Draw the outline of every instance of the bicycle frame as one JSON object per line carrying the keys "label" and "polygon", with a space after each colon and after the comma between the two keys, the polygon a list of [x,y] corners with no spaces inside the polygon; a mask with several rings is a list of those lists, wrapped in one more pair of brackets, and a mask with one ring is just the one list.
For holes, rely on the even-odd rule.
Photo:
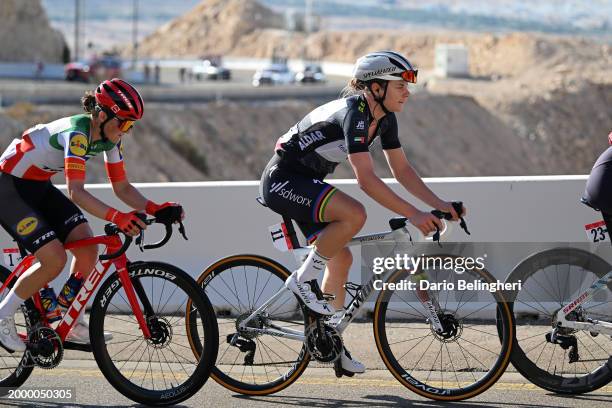
{"label": "bicycle frame", "polygon": [[575,299],[557,312],[557,323],[560,327],[564,327],[579,330],[591,331],[608,335],[612,335],[612,322],[595,321],[589,322],[583,322],[567,320],[565,316],[577,309],[581,305],[593,298],[594,294],[608,285],[608,283],[612,281],[612,270],[596,281],[587,289]]}
{"label": "bicycle frame", "polygon": [[[126,254],[122,254],[116,258],[106,261],[99,261],[83,284],[74,300],[58,324],[56,331],[63,342],[79,316],[84,311],[84,307],[93,294],[112,264],[114,265],[127,296],[131,307],[145,338],[149,339],[151,335],[144,316],[137,299],[137,292],[143,293],[143,288],[133,284],[129,276],[127,266],[128,260]],[[63,245],[68,250],[93,245],[101,244],[106,247],[105,254],[113,253],[120,249],[122,245],[121,239],[116,235],[102,235],[76,241]],[[23,258],[0,288],[0,293],[4,292],[12,281],[20,276],[36,262],[36,256],[29,254]],[[40,310],[44,310],[40,298],[38,291],[33,297],[35,306]],[[43,324],[48,325],[45,314],[42,313]],[[147,297],[140,296],[141,301]]]}
{"label": "bicycle frame", "polygon": [[[335,327],[341,334],[355,318],[358,314],[360,309],[369,299],[373,291],[375,281],[380,280],[386,282],[397,270],[391,270],[381,275],[373,275],[371,279],[357,291],[354,297],[346,309],[346,313]],[[269,299],[240,323],[240,329],[253,332],[259,334],[266,334],[279,337],[294,339],[303,342],[306,338],[303,332],[298,331],[277,326],[273,326],[272,329],[260,329],[247,327],[247,324],[255,317],[271,306],[284,294],[287,289],[283,288]],[[347,247],[359,246],[366,242],[380,241],[401,242],[398,238],[410,233],[405,226],[396,230],[380,233],[362,235],[353,238],[347,243]],[[424,307],[425,311],[436,329],[443,329],[436,312],[435,314],[435,309],[425,304],[425,299],[419,298]],[[302,247],[292,250],[298,264],[300,262],[303,253],[310,250],[310,247]]]}

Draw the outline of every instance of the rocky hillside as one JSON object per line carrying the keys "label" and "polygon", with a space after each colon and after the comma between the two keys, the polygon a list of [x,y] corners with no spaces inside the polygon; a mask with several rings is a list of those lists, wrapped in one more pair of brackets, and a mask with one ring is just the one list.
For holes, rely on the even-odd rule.
{"label": "rocky hillside", "polygon": [[158,29],[154,34],[143,41],[139,46],[139,53],[152,57],[173,56],[186,56],[197,57],[204,54],[211,53],[224,55],[230,53],[239,44],[243,44],[245,38],[257,32],[263,27],[271,29],[283,27],[284,23],[283,17],[275,13],[253,0],[206,0],[201,3],[190,12],[179,18],[174,20]]}
{"label": "rocky hillside", "polygon": [[[288,101],[252,104],[227,102],[201,105],[149,105],[145,117],[125,140],[126,165],[131,180],[140,182],[257,179],[271,155],[276,139],[313,107],[322,101]],[[406,111],[399,116],[401,140],[409,159],[423,176],[460,176],[517,175],[553,173],[560,168],[554,160],[542,161],[529,141],[516,138],[512,129],[480,106],[473,98],[462,96],[445,96],[423,93],[413,96]],[[31,124],[50,121],[57,117],[78,113],[77,107],[34,107],[30,105],[15,105],[0,116],[0,148],[4,149],[10,140]],[[105,182],[102,159],[95,158],[88,164],[88,182]],[[373,149],[378,175],[390,177],[379,145]],[[333,176],[339,178],[353,178],[348,164],[343,164]],[[586,167],[573,166],[572,172],[584,172]]]}
{"label": "rocky hillside", "polygon": [[0,37],[2,44],[0,48],[0,61],[19,62],[23,61],[28,62],[39,60],[46,62],[62,62],[64,51],[66,44],[62,34],[51,27],[46,14],[39,0],[1,0],[0,5]]}
{"label": "rocky hillside", "polygon": [[[257,5],[253,0],[220,2],[215,0],[204,0],[196,9],[170,24],[174,37],[183,32],[194,32],[199,16],[209,23],[215,22],[210,16],[215,14],[224,15],[231,24],[207,26],[207,37],[185,35],[190,41],[175,41],[162,29],[144,40],[141,51],[155,57],[216,53],[253,57],[269,57],[275,52],[294,58],[302,57],[305,49],[309,58],[350,62],[367,52],[379,49],[393,49],[405,53],[422,71],[433,68],[435,45],[442,43],[462,43],[468,48],[471,79],[428,80],[424,85],[433,96],[416,97],[405,115],[414,119],[410,123],[424,123],[423,140],[448,130],[466,146],[477,146],[488,138],[498,140],[498,134],[504,134],[500,148],[512,151],[528,146],[529,150],[518,173],[504,173],[509,168],[501,161],[494,161],[492,168],[483,169],[483,174],[538,174],[584,173],[588,171],[593,160],[605,145],[605,137],[612,126],[612,75],[612,49],[610,45],[580,38],[547,36],[538,34],[512,33],[500,35],[453,32],[413,32],[364,30],[355,32],[337,31],[320,31],[308,37],[300,33],[288,33],[272,23],[278,17],[270,10]],[[253,7],[257,7],[258,24],[253,24],[253,17],[247,18],[247,28],[235,36],[231,28]],[[475,130],[470,128],[492,119],[499,121],[499,127]],[[463,175],[477,174],[475,163],[460,163]],[[421,163],[423,171],[430,175],[442,175],[428,164]],[[420,109],[420,100],[429,100],[428,109]],[[234,13],[226,14],[222,11],[231,8]],[[226,36],[232,38],[231,44],[224,40]],[[458,100],[471,102],[457,104]]]}

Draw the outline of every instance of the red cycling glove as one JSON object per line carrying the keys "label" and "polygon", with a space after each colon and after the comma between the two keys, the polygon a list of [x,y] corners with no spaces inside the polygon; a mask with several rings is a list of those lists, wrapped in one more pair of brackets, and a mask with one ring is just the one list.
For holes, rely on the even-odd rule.
{"label": "red cycling glove", "polygon": [[124,232],[129,232],[130,227],[134,226],[140,228],[138,222],[142,221],[135,215],[137,211],[133,211],[128,213],[123,213],[115,209],[110,208],[106,214],[105,219],[115,224]]}
{"label": "red cycling glove", "polygon": [[180,204],[173,202],[166,202],[162,204],[157,204],[149,200],[146,204],[145,210],[147,214],[148,214],[154,217],[156,212],[167,207],[173,206],[177,206]]}

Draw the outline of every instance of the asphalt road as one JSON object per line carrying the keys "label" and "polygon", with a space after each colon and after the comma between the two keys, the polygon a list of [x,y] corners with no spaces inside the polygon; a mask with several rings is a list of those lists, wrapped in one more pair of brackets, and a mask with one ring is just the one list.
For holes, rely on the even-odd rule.
{"label": "asphalt road", "polygon": [[[182,405],[190,407],[243,407],[247,408],[297,406],[320,407],[377,407],[410,406],[424,407],[450,405],[425,399],[404,388],[384,367],[374,344],[370,322],[352,323],[344,334],[345,343],[351,350],[353,354],[366,364],[368,370],[365,374],[349,378],[336,379],[330,366],[312,363],[298,381],[278,394],[262,397],[247,397],[236,394],[220,386],[210,379],[200,392]],[[71,402],[58,400],[51,403],[36,403],[40,406],[62,407],[79,406],[134,406],[133,402],[124,397],[108,383],[98,368],[91,354],[67,349],[64,359],[57,368],[48,370],[36,369],[21,389],[51,389],[72,388],[76,398]],[[573,397],[558,396],[538,388],[524,379],[510,365],[508,370],[496,384],[483,394],[460,404],[469,407],[586,407],[612,407],[612,384],[590,394]],[[10,400],[0,397],[0,406],[33,406],[34,400]],[[123,320],[114,321],[116,341],[120,340],[118,332],[128,331]],[[474,347],[473,353],[480,356],[485,352]],[[223,343],[220,347],[220,355],[224,349]]]}
{"label": "asphalt road", "polygon": [[[449,406],[450,404],[427,400],[410,392],[402,386],[385,370],[371,370],[359,377],[336,379],[330,368],[309,368],[299,381],[278,394],[262,397],[247,397],[235,394],[223,388],[211,380],[194,397],[181,405],[188,407],[244,407],[248,408],[297,406],[320,407],[380,407],[413,406],[418,407]],[[39,403],[35,405],[52,407],[129,406],[137,405],[121,395],[108,384],[93,360],[71,360],[52,370],[36,370],[23,388],[57,388],[74,387],[76,402],[57,401],[52,403]],[[465,407],[583,407],[591,408],[612,406],[612,386],[608,386],[594,393],[576,397],[565,397],[552,394],[527,383],[517,374],[511,373],[503,376],[501,380],[488,391],[473,399],[460,404]],[[34,401],[0,399],[0,405],[5,406],[32,406]],[[80,353],[83,357],[87,357],[85,353]]]}

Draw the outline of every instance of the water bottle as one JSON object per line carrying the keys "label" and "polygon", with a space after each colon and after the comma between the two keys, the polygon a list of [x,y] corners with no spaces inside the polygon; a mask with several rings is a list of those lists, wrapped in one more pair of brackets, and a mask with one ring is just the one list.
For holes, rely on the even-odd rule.
{"label": "water bottle", "polygon": [[51,323],[56,321],[61,320],[62,316],[61,310],[58,305],[56,295],[53,288],[45,287],[40,292],[41,302],[47,318],[48,322]]}
{"label": "water bottle", "polygon": [[60,306],[65,309],[69,308],[74,299],[78,293],[83,283],[83,278],[81,274],[77,272],[76,274],[72,274],[66,282],[63,287],[57,300]]}

